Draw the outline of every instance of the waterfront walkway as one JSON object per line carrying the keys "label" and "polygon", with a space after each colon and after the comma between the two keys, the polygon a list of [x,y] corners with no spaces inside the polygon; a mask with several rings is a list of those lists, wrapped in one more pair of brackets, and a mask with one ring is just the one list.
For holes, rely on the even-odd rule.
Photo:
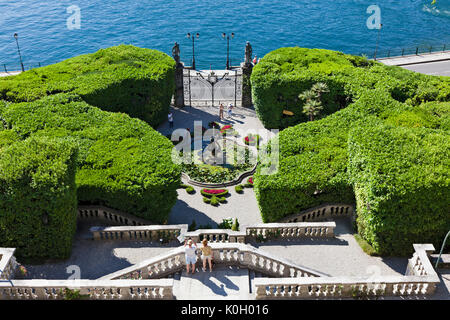
{"label": "waterfront walkway", "polygon": [[399,66],[406,69],[417,72],[430,75],[450,76],[450,51],[443,52],[439,52],[427,54],[413,55],[378,59],[378,61],[386,65],[395,66]]}

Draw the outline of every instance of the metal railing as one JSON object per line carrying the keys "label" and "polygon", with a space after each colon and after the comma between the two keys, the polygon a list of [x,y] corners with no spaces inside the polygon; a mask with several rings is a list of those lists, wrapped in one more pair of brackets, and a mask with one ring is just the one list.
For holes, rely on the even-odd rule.
{"label": "metal railing", "polygon": [[370,59],[376,59],[374,60],[393,57],[427,54],[441,52],[450,51],[450,44],[442,44],[440,45],[429,45],[431,46],[426,45],[404,48],[396,48],[385,50],[378,50],[371,53],[365,52],[360,53],[360,56],[364,56]]}
{"label": "metal railing", "polygon": [[[21,70],[21,66],[20,63],[4,63],[0,62],[0,72],[4,72],[7,73],[19,71]],[[47,61],[45,62],[24,62],[24,70],[30,70],[32,69],[41,67],[56,63],[57,62],[51,62]]]}

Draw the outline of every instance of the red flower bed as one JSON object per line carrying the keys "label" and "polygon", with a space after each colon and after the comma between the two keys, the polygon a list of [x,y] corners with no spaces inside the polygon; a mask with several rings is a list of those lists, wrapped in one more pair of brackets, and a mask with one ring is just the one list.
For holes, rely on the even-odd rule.
{"label": "red flower bed", "polygon": [[222,127],[221,130],[225,130],[232,129],[232,125],[226,125]]}
{"label": "red flower bed", "polygon": [[253,185],[253,177],[251,177],[248,179],[248,183]]}
{"label": "red flower bed", "polygon": [[207,196],[222,196],[227,194],[228,192],[228,190],[224,189],[209,189],[205,188],[201,190],[202,195]]}

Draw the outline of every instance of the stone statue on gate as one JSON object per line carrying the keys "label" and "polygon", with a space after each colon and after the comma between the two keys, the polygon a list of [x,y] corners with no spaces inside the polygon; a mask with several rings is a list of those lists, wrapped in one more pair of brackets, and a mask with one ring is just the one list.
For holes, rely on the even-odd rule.
{"label": "stone statue on gate", "polygon": [[245,65],[248,65],[252,63],[252,47],[249,41],[246,42],[245,53]]}
{"label": "stone statue on gate", "polygon": [[179,45],[176,41],[172,50],[172,55],[174,59],[175,60],[177,65],[180,64],[180,52]]}

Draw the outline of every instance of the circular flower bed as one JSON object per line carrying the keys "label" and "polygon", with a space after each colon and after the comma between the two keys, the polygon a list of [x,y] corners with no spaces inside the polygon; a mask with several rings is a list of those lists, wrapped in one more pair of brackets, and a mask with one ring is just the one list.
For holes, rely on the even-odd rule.
{"label": "circular flower bed", "polygon": [[214,146],[208,142],[203,142],[202,149],[198,149],[191,152],[191,157],[192,161],[189,163],[182,163],[182,171],[191,179],[198,182],[207,183],[222,183],[232,181],[237,178],[243,173],[252,170],[256,162],[256,155],[247,147],[235,143],[229,140],[222,139],[216,142],[215,150],[210,147]]}

